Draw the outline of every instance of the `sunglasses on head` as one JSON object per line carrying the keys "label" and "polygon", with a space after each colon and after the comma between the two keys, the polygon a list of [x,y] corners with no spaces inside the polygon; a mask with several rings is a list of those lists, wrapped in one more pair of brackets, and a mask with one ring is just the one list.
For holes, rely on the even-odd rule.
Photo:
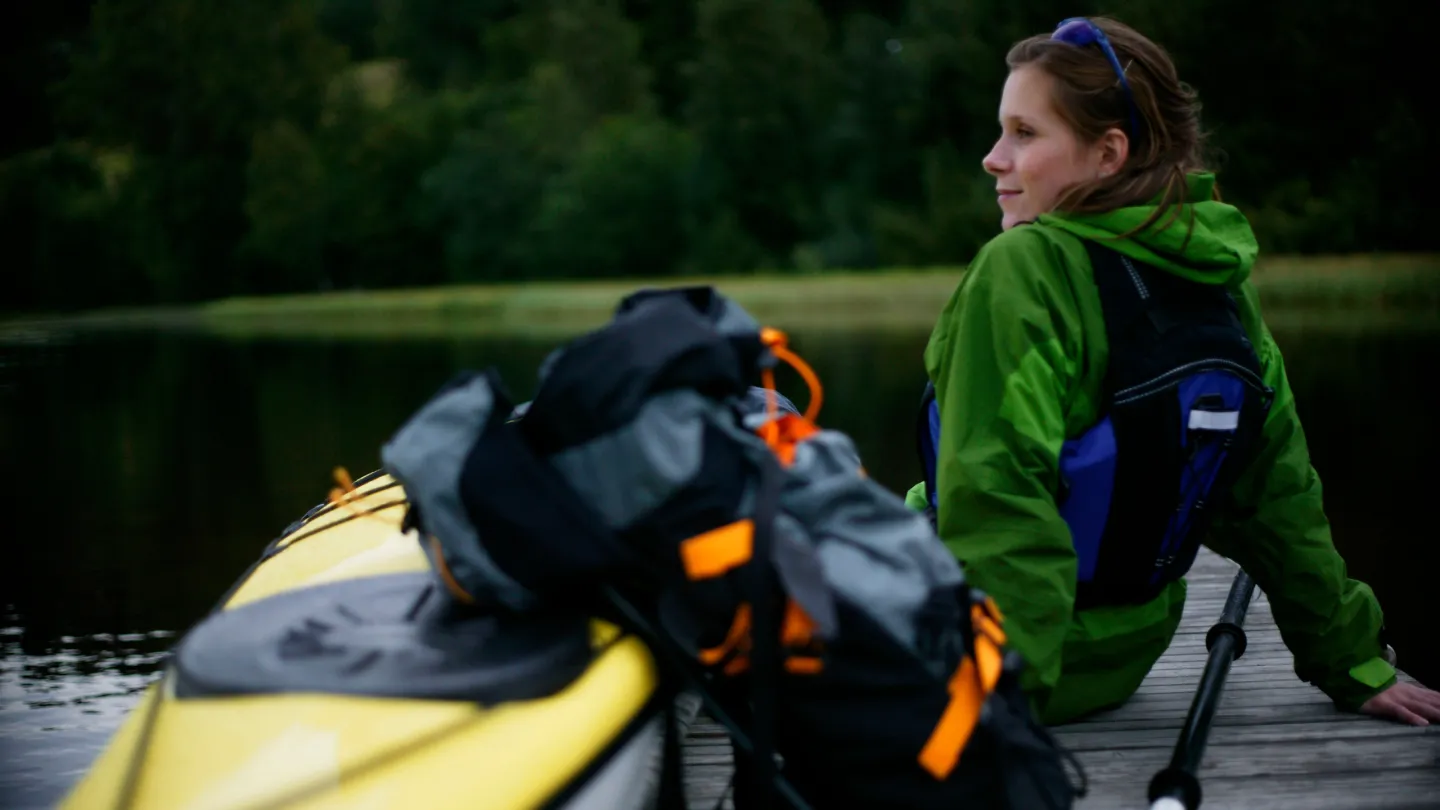
{"label": "sunglasses on head", "polygon": [[1096,25],[1087,18],[1077,17],[1064,20],[1059,24],[1050,39],[1079,47],[1083,47],[1094,44],[1099,46],[1114,70],[1128,101],[1130,116],[1130,134],[1132,138],[1138,138],[1139,127],[1136,104],[1124,70],[1105,33]]}

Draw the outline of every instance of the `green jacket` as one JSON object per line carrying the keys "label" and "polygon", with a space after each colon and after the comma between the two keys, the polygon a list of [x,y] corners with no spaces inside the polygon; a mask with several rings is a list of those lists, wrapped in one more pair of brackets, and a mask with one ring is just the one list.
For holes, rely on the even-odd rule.
{"label": "green jacket", "polygon": [[[1178,581],[1147,605],[1074,611],[1076,556],[1056,503],[1060,446],[1096,423],[1107,354],[1102,309],[1083,239],[1121,234],[1142,223],[1154,208],[1134,206],[1099,215],[1047,215],[1001,234],[980,250],[934,328],[924,358],[942,416],[937,472],[938,534],[962,563],[971,582],[997,599],[1014,646],[1029,662],[1024,684],[1046,722],[1060,722],[1126,700],[1170,642],[1183,608],[1185,582]],[[1247,278],[1259,250],[1249,223],[1235,207],[1211,199],[1214,175],[1191,175],[1190,200],[1176,224],[1106,244],[1137,260],[1201,283],[1226,285],[1236,292],[1243,320],[1276,397],[1263,429],[1263,450],[1235,487],[1233,509],[1217,517],[1205,545],[1244,566],[1267,596],[1298,675],[1350,710],[1394,682],[1394,671],[1381,657],[1382,612],[1369,586],[1348,577],[1345,563],[1336,552],[1280,352],[1263,321],[1255,288]],[[919,509],[925,505],[922,483],[906,499]],[[1187,242],[1186,225],[1193,211],[1194,229]]]}

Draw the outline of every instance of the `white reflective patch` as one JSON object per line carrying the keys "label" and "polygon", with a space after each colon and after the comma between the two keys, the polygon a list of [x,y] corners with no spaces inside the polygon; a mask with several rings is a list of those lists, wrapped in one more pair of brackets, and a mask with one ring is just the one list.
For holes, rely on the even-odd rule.
{"label": "white reflective patch", "polygon": [[1188,429],[1197,430],[1227,431],[1238,429],[1239,411],[1215,411],[1191,410],[1189,417]]}

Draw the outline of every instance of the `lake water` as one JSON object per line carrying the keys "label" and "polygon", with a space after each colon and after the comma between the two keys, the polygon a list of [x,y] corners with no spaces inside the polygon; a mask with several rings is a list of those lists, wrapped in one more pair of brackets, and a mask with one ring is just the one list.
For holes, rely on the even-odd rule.
{"label": "lake water", "polygon": [[[50,806],[79,777],[135,702],[178,635],[203,614],[279,530],[325,496],[336,464],[358,475],[378,466],[378,446],[439,386],[460,369],[497,365],[518,398],[530,395],[537,365],[553,342],[486,340],[407,342],[236,341],[171,334],[77,339],[0,348],[0,450],[5,460],[6,561],[0,568],[0,807]],[[1426,683],[1440,684],[1440,655],[1434,645],[1440,553],[1428,507],[1435,501],[1440,435],[1429,373],[1440,366],[1440,334],[1372,334],[1281,331],[1280,340],[1341,550],[1353,573],[1378,591],[1403,667]],[[846,336],[794,335],[795,345],[826,385],[822,422],[854,436],[873,477],[899,491],[918,479],[911,426],[923,376],[923,331]],[[805,394],[794,376],[781,376],[781,387],[803,406]]]}

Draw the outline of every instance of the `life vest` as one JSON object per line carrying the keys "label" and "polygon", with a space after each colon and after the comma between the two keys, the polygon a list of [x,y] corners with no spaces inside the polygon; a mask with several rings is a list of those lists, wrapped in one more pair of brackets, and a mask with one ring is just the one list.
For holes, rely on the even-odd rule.
{"label": "life vest", "polygon": [[[1070,531],[1078,562],[1076,608],[1147,602],[1190,569],[1209,522],[1252,457],[1274,394],[1263,382],[1261,364],[1239,318],[1236,301],[1225,287],[1195,283],[1136,261],[1094,241],[1086,241],[1103,310],[1109,353],[1099,418],[1086,432],[1063,443],[1059,461],[1061,485],[1055,500]],[[926,383],[916,429],[930,514],[937,512],[936,474],[940,429],[939,408],[933,384]]]}

